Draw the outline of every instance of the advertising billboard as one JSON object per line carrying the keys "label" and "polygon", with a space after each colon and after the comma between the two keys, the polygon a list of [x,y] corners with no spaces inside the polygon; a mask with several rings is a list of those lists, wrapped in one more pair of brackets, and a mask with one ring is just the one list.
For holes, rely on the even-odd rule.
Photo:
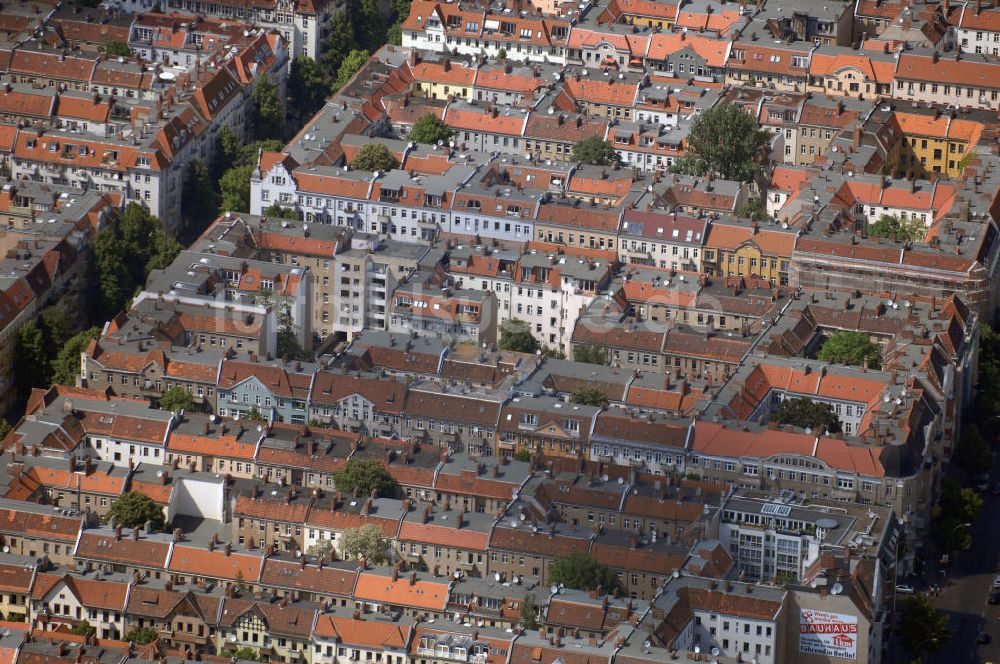
{"label": "advertising billboard", "polygon": [[858,621],[856,616],[808,609],[800,609],[800,628],[799,652],[852,660],[857,660]]}

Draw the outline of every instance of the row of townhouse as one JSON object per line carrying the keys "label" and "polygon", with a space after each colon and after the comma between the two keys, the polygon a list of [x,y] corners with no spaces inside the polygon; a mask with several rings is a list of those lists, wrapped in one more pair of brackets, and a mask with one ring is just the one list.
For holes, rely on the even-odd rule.
{"label": "row of townhouse", "polygon": [[[962,51],[938,53],[942,45],[919,51],[892,51],[879,43],[856,50],[849,48],[852,39],[826,39],[820,34],[795,40],[772,39],[770,34],[757,34],[767,20],[759,16],[739,34],[721,38],[684,31],[623,33],[612,23],[567,21],[561,17],[478,15],[457,5],[424,2],[414,8],[403,26],[403,46],[424,50],[476,56],[483,49],[491,56],[503,49],[515,60],[566,65],[579,64],[595,69],[610,65],[623,72],[655,71],[676,79],[756,85],[782,90],[815,91],[835,95],[876,99],[881,97],[994,109],[1000,89],[991,82],[998,78],[990,73],[997,65],[983,56],[996,48],[992,41],[1000,32],[996,30],[974,30],[973,41],[967,28],[955,29]],[[833,22],[852,19],[847,11]],[[992,9],[981,20],[987,23],[995,13]],[[618,96],[619,103],[630,105],[627,96]],[[570,89],[571,76],[565,76],[564,87]],[[980,16],[963,8],[963,16]],[[772,11],[768,4],[761,15]],[[788,19],[779,15],[774,22]]]}
{"label": "row of townhouse", "polygon": [[24,325],[35,320],[47,306],[57,303],[66,295],[66,302],[75,302],[75,296],[84,285],[88,245],[95,235],[116,219],[123,205],[122,197],[113,193],[87,192],[59,187],[50,188],[29,182],[3,180],[0,190],[0,240],[5,250],[0,262],[3,278],[0,282],[0,387],[3,395],[0,399],[0,414],[7,413],[17,402],[15,379],[15,354],[17,335]]}
{"label": "row of townhouse", "polygon": [[[256,31],[241,38],[241,45],[234,52],[213,50],[214,56],[192,77],[193,90],[165,85],[176,80],[177,73],[157,68],[150,72],[134,61],[102,61],[101,56],[63,55],[47,50],[14,49],[0,74],[7,83],[12,106],[5,119],[21,123],[32,120],[21,103],[32,102],[35,108],[48,105],[48,110],[37,112],[44,124],[16,127],[10,157],[10,173],[13,178],[83,189],[121,193],[130,202],[140,203],[173,229],[180,221],[181,197],[188,164],[196,158],[210,163],[214,158],[218,131],[227,126],[239,136],[247,135],[250,92],[257,77],[267,76],[282,92],[287,69],[288,47],[278,34]],[[119,67],[137,69],[136,90],[98,84],[96,75],[106,63]],[[113,76],[129,86],[132,78],[127,71]]]}

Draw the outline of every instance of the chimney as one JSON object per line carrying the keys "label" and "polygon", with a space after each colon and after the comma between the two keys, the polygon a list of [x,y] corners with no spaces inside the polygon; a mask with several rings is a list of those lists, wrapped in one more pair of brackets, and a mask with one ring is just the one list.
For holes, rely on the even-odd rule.
{"label": "chimney", "polygon": [[114,537],[115,541],[121,541],[122,537],[122,529],[121,525],[116,525],[114,531]]}
{"label": "chimney", "polygon": [[862,129],[860,124],[855,126],[854,131],[853,139],[854,147],[856,148],[860,147],[862,138]]}
{"label": "chimney", "polygon": [[183,534],[181,528],[175,528],[173,531],[173,538],[175,543],[180,543],[183,539]]}
{"label": "chimney", "polygon": [[939,53],[935,50],[932,55],[932,63],[938,63],[939,59]]}
{"label": "chimney", "polygon": [[224,549],[224,553],[227,558],[231,555],[231,545],[230,543],[226,543]]}
{"label": "chimney", "polygon": [[417,576],[415,571],[411,571],[409,578],[409,584],[411,587],[416,585],[416,577]]}

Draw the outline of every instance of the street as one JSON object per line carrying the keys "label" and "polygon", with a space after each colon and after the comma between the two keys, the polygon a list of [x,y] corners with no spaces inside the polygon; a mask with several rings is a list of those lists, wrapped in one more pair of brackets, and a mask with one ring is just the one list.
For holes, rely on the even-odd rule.
{"label": "street", "polygon": [[[955,561],[946,577],[942,577],[935,561],[928,564],[923,577],[929,582],[940,578],[941,591],[938,597],[932,597],[935,606],[949,616],[953,634],[951,641],[925,660],[933,664],[953,664],[957,662],[992,662],[1000,664],[1000,605],[988,605],[987,601],[1000,557],[1000,497],[985,491],[982,515],[972,526],[972,547],[967,551],[957,553]],[[898,644],[893,644],[887,661],[901,661],[906,651],[898,648]],[[984,631],[992,637],[989,644],[977,646],[976,642],[979,631]],[[906,600],[901,595],[897,601]]]}

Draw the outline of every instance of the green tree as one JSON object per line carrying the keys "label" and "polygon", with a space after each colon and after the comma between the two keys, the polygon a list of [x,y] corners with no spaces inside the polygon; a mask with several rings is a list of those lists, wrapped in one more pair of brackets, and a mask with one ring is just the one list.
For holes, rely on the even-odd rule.
{"label": "green tree", "polygon": [[528,353],[535,353],[539,348],[539,342],[532,336],[529,324],[518,319],[509,319],[500,324],[500,349]]}
{"label": "green tree", "polygon": [[335,485],[340,492],[351,493],[356,490],[363,496],[369,495],[376,489],[380,497],[394,497],[399,494],[399,485],[379,459],[350,458],[342,469],[334,474]]}
{"label": "green tree", "polygon": [[136,203],[129,203],[115,225],[98,234],[92,244],[94,256],[94,267],[99,288],[97,296],[97,307],[104,320],[115,315],[124,308],[138,287],[144,284],[150,271],[170,264],[182,248],[164,229],[161,221],[147,210]]}
{"label": "green tree", "polygon": [[337,71],[337,77],[333,82],[333,90],[335,94],[342,88],[358,73],[368,60],[368,52],[362,49],[356,48],[345,56],[341,62],[340,67]]}
{"label": "green tree", "polygon": [[73,335],[74,323],[60,306],[51,306],[44,310],[41,315],[41,325],[44,331],[47,344],[51,347],[61,347]]}
{"label": "green tree", "polygon": [[771,135],[761,128],[756,119],[739,106],[730,104],[720,104],[700,114],[693,123],[688,137],[687,154],[673,166],[675,172],[698,176],[708,173],[725,179],[750,183],[756,176],[767,157],[767,148]]}
{"label": "green tree", "polygon": [[399,167],[399,162],[389,149],[383,143],[368,143],[361,148],[356,156],[351,162],[351,167],[358,170],[386,172],[395,169]]}
{"label": "green tree", "polygon": [[570,403],[578,404],[602,407],[607,404],[609,399],[605,393],[597,388],[583,386],[577,389],[570,394]]}
{"label": "green tree", "polygon": [[984,499],[971,488],[962,488],[954,479],[944,478],[941,482],[939,502],[935,509],[935,517],[932,521],[932,535],[939,549],[949,553],[955,550],[967,550],[972,544],[970,528],[963,525],[975,522],[981,514]]}
{"label": "green tree", "polygon": [[70,632],[75,635],[82,636],[92,636],[96,634],[96,628],[87,620],[85,619],[78,622],[71,628]]}
{"label": "green tree", "polygon": [[537,608],[534,594],[529,593],[523,598],[521,609],[521,621],[525,629],[532,630],[538,629]]}
{"label": "green tree", "polygon": [[820,348],[817,357],[826,362],[857,366],[867,363],[870,368],[879,368],[881,354],[878,345],[871,341],[866,333],[855,331],[838,331],[829,335]]}
{"label": "green tree", "polygon": [[125,634],[124,641],[130,643],[134,643],[138,645],[147,645],[157,640],[158,634],[154,628],[148,627],[135,627]]}
{"label": "green tree", "polygon": [[497,59],[501,61],[505,61],[507,59],[508,55],[506,49],[501,48],[498,52],[497,57]]}
{"label": "green tree", "polygon": [[619,155],[612,145],[595,134],[589,138],[579,141],[574,145],[572,153],[572,160],[581,163],[602,166],[613,166],[619,164],[621,160]]}
{"label": "green tree", "polygon": [[431,112],[420,117],[414,124],[410,134],[410,139],[418,143],[431,145],[435,145],[440,141],[447,144],[454,132],[440,119]]}
{"label": "green tree", "polygon": [[402,42],[402,29],[401,24],[397,21],[388,28],[386,36],[386,43],[398,46],[400,46]]}
{"label": "green tree", "polygon": [[27,397],[32,387],[47,387],[49,383],[48,361],[48,348],[42,327],[34,321],[30,320],[23,324],[16,335],[13,361],[15,382],[22,398]]}
{"label": "green tree", "polygon": [[601,365],[606,364],[607,356],[607,350],[603,345],[591,344],[573,347],[573,361]]}
{"label": "green tree", "polygon": [[12,428],[8,421],[0,416],[0,442],[2,442],[10,432]]}
{"label": "green tree", "polygon": [[347,11],[337,11],[329,22],[329,30],[326,42],[320,56],[319,64],[327,80],[332,83],[345,57],[353,50],[359,48],[355,35],[355,30],[348,15]]}
{"label": "green tree", "polygon": [[997,458],[989,444],[982,435],[978,426],[970,421],[963,429],[961,437],[956,448],[955,460],[963,471],[971,475],[981,473],[993,467]]}
{"label": "green tree", "polygon": [[576,552],[568,555],[556,557],[550,567],[550,579],[552,584],[561,584],[567,587],[582,590],[595,590],[600,588],[607,592],[611,592],[619,586],[616,573],[609,567],[599,562],[588,554],[581,552]]}
{"label": "green tree", "polygon": [[541,349],[541,356],[547,358],[562,360],[566,360],[566,356],[565,352],[558,348],[548,347],[550,346],[546,346]]}
{"label": "green tree", "polygon": [[228,169],[219,180],[219,185],[221,196],[220,214],[227,211],[238,212],[250,212],[250,181],[256,166],[250,165],[244,165]]}
{"label": "green tree", "polygon": [[527,463],[531,461],[531,454],[529,450],[522,449],[515,452],[512,456],[513,460]]}
{"label": "green tree", "polygon": [[341,534],[340,545],[345,560],[358,559],[363,557],[369,562],[376,564],[388,560],[389,545],[382,532],[378,527],[372,524],[367,524],[357,528],[348,528]]}
{"label": "green tree", "polygon": [[96,272],[98,290],[96,296],[96,307],[99,318],[106,320],[114,316],[123,309],[137,286],[125,265],[121,250],[113,229],[108,229],[95,237],[91,244],[93,255],[93,265]]}
{"label": "green tree", "polygon": [[58,353],[51,363],[52,371],[51,382],[63,385],[75,385],[77,376],[81,373],[81,355],[86,349],[90,342],[100,337],[100,328],[92,327],[75,335],[68,340],[59,348]]}
{"label": "green tree", "polygon": [[766,207],[762,197],[753,197],[743,206],[737,212],[738,216],[747,218],[753,221],[763,221],[767,216]]}
{"label": "green tree", "polygon": [[223,125],[219,132],[217,139],[216,158],[213,167],[213,172],[216,179],[226,170],[236,165],[242,146],[242,142],[229,125]]}
{"label": "green tree", "polygon": [[778,409],[771,414],[771,421],[796,426],[802,428],[809,428],[818,433],[825,432],[835,433],[840,431],[840,422],[830,403],[815,402],[807,398],[787,398],[780,402]]}
{"label": "green tree", "polygon": [[159,399],[159,405],[161,410],[171,411],[176,412],[181,410],[190,411],[194,403],[192,394],[187,390],[179,386],[174,386],[163,393]]}
{"label": "green tree", "polygon": [[348,0],[348,14],[357,35],[362,46],[369,52],[376,50],[386,43],[386,34],[388,23],[382,13],[379,0]]}
{"label": "green tree", "polygon": [[927,229],[924,223],[917,219],[910,219],[902,220],[897,216],[886,214],[882,214],[877,221],[868,226],[868,236],[874,238],[881,238],[904,242],[913,242],[922,241],[926,235]]}
{"label": "green tree", "polygon": [[294,108],[298,111],[301,117],[311,117],[323,106],[329,94],[330,90],[320,65],[310,57],[302,55],[295,58],[292,63],[288,81],[289,92],[295,104]]}
{"label": "green tree", "polygon": [[951,640],[952,632],[947,615],[937,610],[929,598],[921,594],[913,597],[906,601],[902,609],[900,633],[901,641],[914,658],[918,658],[922,661],[925,654],[938,652]]}
{"label": "green tree", "polygon": [[306,552],[307,556],[318,558],[325,558],[334,552],[335,548],[332,540],[327,539],[323,539],[311,545]]}
{"label": "green tree", "polygon": [[283,139],[285,131],[283,107],[276,87],[265,75],[261,75],[257,80],[252,90],[251,97],[253,103],[252,128],[254,137],[259,140],[272,139]]}
{"label": "green tree", "polygon": [[254,406],[244,415],[244,419],[251,421],[265,422],[268,418],[255,406]]}
{"label": "green tree", "polygon": [[213,188],[211,173],[204,161],[194,158],[188,165],[188,170],[185,180],[181,207],[182,217],[181,234],[189,240],[193,240],[213,221],[218,209],[217,197]]}
{"label": "green tree", "polygon": [[142,527],[147,522],[152,522],[157,530],[162,526],[164,518],[162,509],[150,498],[145,494],[135,491],[128,491],[116,499],[112,504],[108,513],[109,522],[113,516],[118,525],[131,528]]}
{"label": "green tree", "polygon": [[239,661],[251,661],[255,662],[260,661],[264,661],[258,650],[249,646],[244,646],[233,651],[229,651],[234,658]]}
{"label": "green tree", "polygon": [[120,41],[112,41],[105,45],[105,53],[109,56],[131,57],[131,51],[127,43]]}
{"label": "green tree", "polygon": [[297,220],[301,221],[303,217],[302,213],[294,209],[282,207],[279,202],[275,202],[262,210],[262,215],[271,218],[287,219],[292,220]]}

